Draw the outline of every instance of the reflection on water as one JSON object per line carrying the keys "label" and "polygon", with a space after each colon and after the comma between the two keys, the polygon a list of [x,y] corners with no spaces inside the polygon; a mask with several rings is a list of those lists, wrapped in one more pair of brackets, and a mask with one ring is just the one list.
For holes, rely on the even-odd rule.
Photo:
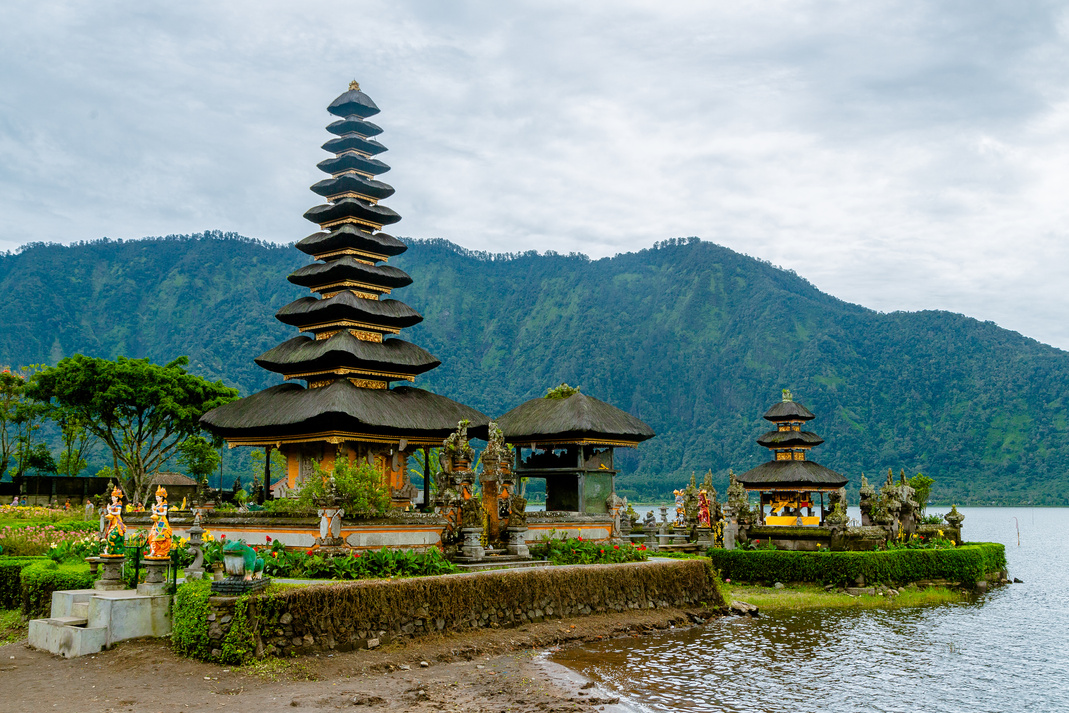
{"label": "reflection on water", "polygon": [[[1065,573],[1069,564],[1069,509],[964,508],[966,535],[974,541],[997,541],[1006,544],[1011,573],[1026,583],[1000,588],[973,603],[889,611],[816,611],[764,616],[758,619],[722,618],[707,626],[640,639],[606,641],[560,652],[552,659],[597,680],[633,702],[651,710],[778,712],[833,711],[939,711],[976,713],[1002,711],[1069,711],[1069,598]],[[1020,524],[1021,546],[1017,546],[1014,516]]]}

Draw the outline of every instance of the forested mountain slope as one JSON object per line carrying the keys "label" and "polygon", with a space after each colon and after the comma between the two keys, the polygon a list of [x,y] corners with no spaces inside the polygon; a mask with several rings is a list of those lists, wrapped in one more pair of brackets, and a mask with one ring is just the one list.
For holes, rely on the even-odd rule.
{"label": "forested mountain slope", "polygon": [[[796,275],[712,244],[690,239],[601,260],[551,254],[498,256],[471,253],[444,241],[410,241],[410,251],[391,262],[408,271],[416,282],[395,294],[427,318],[403,336],[433,352],[444,364],[416,382],[495,416],[565,380],[644,419],[659,436],[622,456],[621,491],[661,496],[696,472],[712,468],[722,484],[729,466],[740,472],[768,457],[753,440],[767,428],[760,416],[786,386],[819,417],[811,427],[827,441],[813,458],[851,477],[852,498],[862,470],[875,479],[889,466],[936,477],[935,499],[977,504],[996,502],[1069,503],[1069,407],[1062,392],[1069,383],[1069,354],[990,324],[946,312],[880,314],[824,294]],[[214,233],[191,237],[122,242],[101,241],[73,246],[34,245],[0,260],[0,364],[53,363],[66,354],[147,356],[161,362],[188,353],[194,371],[253,392],[278,380],[254,365],[251,359],[294,333],[272,317],[279,307],[304,293],[284,277],[308,259],[296,250]]]}

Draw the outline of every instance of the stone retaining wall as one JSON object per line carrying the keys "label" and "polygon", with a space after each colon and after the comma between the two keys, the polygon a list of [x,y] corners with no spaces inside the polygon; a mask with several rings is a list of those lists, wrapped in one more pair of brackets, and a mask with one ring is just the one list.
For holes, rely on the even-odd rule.
{"label": "stone retaining wall", "polygon": [[[431,633],[514,626],[532,622],[630,610],[703,605],[719,609],[725,606],[709,563],[703,560],[553,567],[519,570],[500,570],[457,575],[386,581],[378,580],[305,587],[250,597],[247,624],[253,634],[257,656],[305,654],[318,651],[372,648],[392,639],[417,637]],[[220,650],[232,624],[236,597],[213,597],[209,599],[209,633],[213,649]]]}

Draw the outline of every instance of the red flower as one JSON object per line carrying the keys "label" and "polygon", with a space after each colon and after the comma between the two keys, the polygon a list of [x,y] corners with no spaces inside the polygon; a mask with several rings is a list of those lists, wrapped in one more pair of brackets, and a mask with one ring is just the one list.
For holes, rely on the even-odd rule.
{"label": "red flower", "polygon": [[226,539],[226,537],[225,533],[224,533],[220,535],[220,539]]}
{"label": "red flower", "polygon": [[581,535],[576,538],[580,541],[584,540],[583,539]]}
{"label": "red flower", "polygon": [[355,558],[357,558],[361,557],[361,553],[356,553],[355,556]]}
{"label": "red flower", "polygon": [[605,551],[604,549],[600,549],[599,551],[602,555],[603,553],[604,555]]}
{"label": "red flower", "polygon": [[306,552],[307,557],[308,556],[312,556],[313,555],[313,551],[310,547]]}
{"label": "red flower", "polygon": [[619,549],[619,545],[614,545],[614,549],[617,550]]}
{"label": "red flower", "polygon": [[267,537],[266,535],[266,541],[267,543],[271,543],[272,542],[272,538],[268,535]]}
{"label": "red flower", "polygon": [[271,553],[274,558],[276,558],[278,557],[278,553],[277,552],[273,552]]}

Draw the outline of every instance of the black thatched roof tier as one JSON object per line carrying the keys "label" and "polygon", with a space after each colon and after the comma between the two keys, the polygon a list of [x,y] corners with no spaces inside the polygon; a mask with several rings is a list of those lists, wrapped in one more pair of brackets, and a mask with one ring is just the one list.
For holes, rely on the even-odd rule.
{"label": "black thatched roof tier", "polygon": [[394,289],[411,284],[412,278],[400,269],[387,265],[366,265],[349,256],[344,256],[326,263],[315,263],[296,270],[287,278],[291,283],[314,289],[344,281],[353,281],[370,286]]}
{"label": "black thatched roof tier", "polygon": [[354,84],[351,89],[338,97],[328,106],[328,112],[339,117],[355,116],[364,119],[379,113],[379,109],[371,99]]}
{"label": "black thatched roof tier", "polygon": [[321,146],[325,150],[337,154],[350,150],[356,150],[367,154],[373,156],[386,151],[386,147],[377,141],[372,139],[368,139],[355,134],[350,134],[329,140]]}
{"label": "black thatched roof tier", "polygon": [[388,165],[374,158],[364,158],[356,154],[348,153],[323,160],[317,164],[317,168],[327,173],[336,174],[346,171],[356,171],[374,176],[382,174],[390,170]]}
{"label": "black thatched roof tier", "polygon": [[383,129],[374,123],[363,120],[355,116],[349,116],[333,122],[326,127],[330,133],[340,136],[348,134],[355,133],[365,137],[371,137],[379,135],[383,133]]}
{"label": "black thatched roof tier", "polygon": [[350,192],[378,200],[382,200],[392,195],[395,191],[393,187],[383,182],[366,178],[355,174],[345,174],[340,176],[322,180],[310,187],[312,191],[324,197]]}
{"label": "black thatched roof tier", "polygon": [[782,448],[794,446],[817,446],[825,442],[813,432],[791,431],[771,431],[762,435],[757,439],[757,443],[762,446],[770,448]]}
{"label": "black thatched roof tier", "polygon": [[318,232],[308,236],[297,243],[296,247],[307,254],[316,255],[347,249],[353,249],[377,255],[394,256],[401,254],[407,250],[407,246],[393,236],[380,232],[372,233],[353,224],[347,223],[340,225],[328,232]]}
{"label": "black thatched roof tier", "polygon": [[269,350],[254,360],[258,365],[270,371],[287,374],[303,374],[328,372],[342,374],[347,369],[385,373],[391,375],[415,376],[437,367],[441,362],[428,352],[415,344],[399,339],[386,339],[381,342],[363,341],[344,330],[326,339],[316,340],[303,335],[293,338]]}
{"label": "black thatched roof tier", "polygon": [[812,461],[797,461],[791,460],[766,462],[738,476],[737,480],[747,489],[758,490],[792,489],[833,490],[845,486],[849,480],[840,474]]}
{"label": "black thatched roof tier", "polygon": [[590,442],[613,444],[634,445],[657,435],[645,423],[622,410],[593,397],[577,392],[566,398],[536,398],[523,403],[499,418],[497,422],[508,441],[513,443]]}
{"label": "black thatched roof tier", "polygon": [[303,329],[310,326],[347,320],[361,324],[399,329],[410,327],[422,321],[423,317],[409,306],[397,300],[370,300],[356,296],[353,292],[346,290],[331,297],[322,299],[311,296],[303,297],[281,308],[276,314],[276,318],[283,323]]}
{"label": "black thatched roof tier", "polygon": [[296,383],[281,384],[212,410],[201,418],[200,423],[212,433],[239,443],[268,443],[289,438],[308,440],[320,435],[322,440],[333,437],[349,440],[361,440],[359,436],[368,436],[437,445],[455,429],[460,420],[470,420],[469,435],[485,438],[488,417],[474,409],[441,396],[417,388],[369,389],[356,387],[344,379],[320,388],[308,389]]}
{"label": "black thatched roof tier", "polygon": [[391,209],[385,206],[373,204],[361,199],[350,197],[345,197],[331,204],[325,204],[313,207],[304,214],[305,218],[313,223],[322,224],[331,222],[346,218],[353,218],[379,226],[392,224],[401,220],[401,216]]}
{"label": "black thatched roof tier", "polygon": [[815,415],[802,404],[792,401],[783,401],[775,403],[764,415],[763,418],[772,422],[791,421],[806,421],[814,419]]}

